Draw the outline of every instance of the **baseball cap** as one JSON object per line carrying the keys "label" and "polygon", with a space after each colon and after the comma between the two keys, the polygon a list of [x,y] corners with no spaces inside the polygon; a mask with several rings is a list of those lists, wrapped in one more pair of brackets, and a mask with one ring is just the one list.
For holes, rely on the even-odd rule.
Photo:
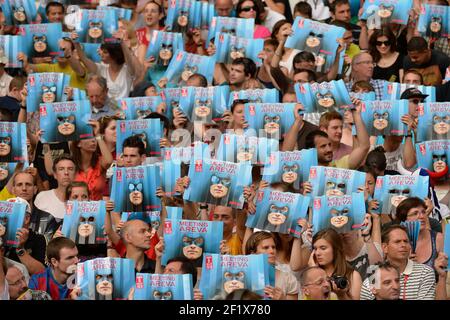
{"label": "baseball cap", "polygon": [[402,94],[400,99],[403,99],[418,98],[424,99],[429,96],[427,95],[422,93],[419,89],[415,88],[407,88]]}

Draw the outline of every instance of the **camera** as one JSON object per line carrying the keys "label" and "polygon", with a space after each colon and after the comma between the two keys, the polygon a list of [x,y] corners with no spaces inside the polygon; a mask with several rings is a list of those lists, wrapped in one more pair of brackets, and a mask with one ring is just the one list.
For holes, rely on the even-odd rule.
{"label": "camera", "polygon": [[333,275],[335,276],[330,277],[330,281],[334,282],[337,288],[339,289],[343,289],[347,288],[348,284],[348,279],[344,276],[339,276]]}

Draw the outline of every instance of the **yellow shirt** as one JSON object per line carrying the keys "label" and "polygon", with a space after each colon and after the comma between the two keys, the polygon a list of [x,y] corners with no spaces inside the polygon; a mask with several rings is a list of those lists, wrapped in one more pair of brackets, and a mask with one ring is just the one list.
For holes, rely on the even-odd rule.
{"label": "yellow shirt", "polygon": [[230,255],[242,255],[242,243],[237,233],[233,233],[230,239],[228,241],[227,239],[227,244],[230,249]]}
{"label": "yellow shirt", "polygon": [[16,196],[10,193],[6,187],[4,187],[0,192],[0,201],[5,201],[11,198],[15,198]]}
{"label": "yellow shirt", "polygon": [[339,159],[335,160],[330,163],[330,167],[334,167],[344,169],[349,169],[349,156],[351,155],[347,155]]}
{"label": "yellow shirt", "polygon": [[58,63],[51,64],[44,63],[42,64],[37,64],[33,65],[33,72],[49,72],[64,73],[70,75],[70,86],[83,90],[85,90],[85,86],[87,71],[83,77],[80,76],[71,68],[70,63],[63,67]]}

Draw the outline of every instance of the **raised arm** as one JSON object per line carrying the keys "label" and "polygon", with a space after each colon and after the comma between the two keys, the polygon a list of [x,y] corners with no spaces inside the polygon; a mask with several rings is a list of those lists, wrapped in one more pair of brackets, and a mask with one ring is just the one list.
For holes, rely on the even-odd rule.
{"label": "raised arm", "polygon": [[361,117],[361,101],[356,99],[354,102],[356,104],[356,108],[353,112],[353,117],[356,129],[356,135],[358,142],[356,148],[355,145],[349,157],[349,169],[357,169],[361,164],[364,160],[368,152],[370,147],[369,136],[367,130],[363,121]]}
{"label": "raised arm", "polygon": [[303,115],[299,114],[300,110],[303,110],[303,106],[299,103],[294,110],[294,116],[295,120],[294,123],[288,131],[284,139],[281,149],[281,151],[294,151],[297,147],[297,140],[299,131],[300,131],[304,124],[303,119]]}
{"label": "raised arm", "polygon": [[97,74],[98,69],[97,66],[94,61],[93,61],[87,57],[85,53],[80,44],[81,43],[75,42],[74,44],[75,48],[75,52],[78,56],[80,60],[86,67],[88,72],[93,74]]}

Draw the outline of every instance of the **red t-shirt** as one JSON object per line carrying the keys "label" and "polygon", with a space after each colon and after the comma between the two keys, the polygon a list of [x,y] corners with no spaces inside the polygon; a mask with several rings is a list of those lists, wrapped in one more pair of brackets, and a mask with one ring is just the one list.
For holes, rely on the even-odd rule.
{"label": "red t-shirt", "polygon": [[[145,253],[147,257],[148,258],[152,260],[156,260],[156,255],[154,247],[156,246],[159,241],[159,237],[157,233],[155,233],[153,237],[151,239],[151,246]],[[126,255],[126,248],[122,240],[121,240],[115,245],[113,244],[112,246],[123,259]]]}

